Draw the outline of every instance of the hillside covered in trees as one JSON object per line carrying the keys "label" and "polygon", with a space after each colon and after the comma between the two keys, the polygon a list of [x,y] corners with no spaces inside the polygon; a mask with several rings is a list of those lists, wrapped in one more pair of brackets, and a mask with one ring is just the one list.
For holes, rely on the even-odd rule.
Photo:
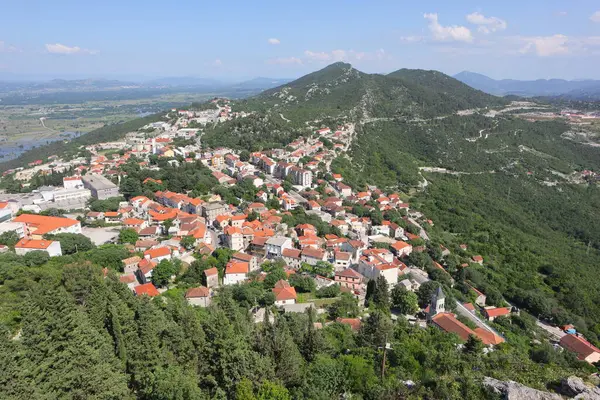
{"label": "hillside covered in trees", "polygon": [[[262,321],[254,322],[250,310],[264,283],[256,282],[222,288],[208,309],[189,306],[183,296],[185,286],[171,290],[154,299],[134,296],[115,274],[124,250],[119,246],[107,246],[56,258],[22,257],[11,254],[0,255],[0,390],[2,399],[236,399],[240,400],[333,399],[343,396],[360,399],[497,399],[480,384],[484,376],[505,380],[511,379],[541,389],[570,374],[584,375],[593,369],[567,352],[557,353],[548,345],[535,345],[524,339],[537,331],[533,319],[525,315],[498,322],[511,342],[486,355],[480,342],[470,341],[458,351],[459,338],[432,327],[425,329],[411,325],[401,318],[394,324],[389,317],[389,299],[373,297],[374,305],[357,332],[342,323],[321,324],[322,318],[309,311],[305,313],[267,313]],[[328,311],[337,315],[350,315],[357,306],[352,296],[342,296]],[[195,282],[191,273],[182,275],[183,281]],[[382,349],[389,342],[385,362]],[[105,274],[100,265],[109,265]]]}
{"label": "hillside covered in trees", "polygon": [[411,119],[429,118],[452,114],[462,109],[479,108],[508,104],[505,100],[473,89],[442,73],[422,70],[402,70],[386,75],[364,73],[355,69],[349,64],[339,62],[273,89],[268,90],[250,99],[237,101],[235,109],[255,113],[248,118],[230,121],[206,132],[204,139],[206,143],[213,144],[223,141],[226,145],[251,150],[272,147],[276,144],[289,142],[307,130],[308,125],[332,125],[337,122],[367,119]]}

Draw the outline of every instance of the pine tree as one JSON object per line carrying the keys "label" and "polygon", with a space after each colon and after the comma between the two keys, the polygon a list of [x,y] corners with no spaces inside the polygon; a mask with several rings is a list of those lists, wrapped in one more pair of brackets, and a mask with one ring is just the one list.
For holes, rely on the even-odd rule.
{"label": "pine tree", "polygon": [[388,285],[387,281],[384,277],[380,275],[376,280],[375,286],[371,303],[376,309],[380,310],[385,313],[389,314],[390,310],[390,299]]}
{"label": "pine tree", "polygon": [[27,306],[23,329],[22,341],[25,351],[25,357],[31,361],[32,368],[29,372],[35,377],[35,384],[39,390],[56,398],[128,398],[128,391],[125,376],[119,370],[119,363],[112,350],[107,338],[94,329],[84,313],[76,308],[64,290],[39,288],[33,293]]}
{"label": "pine tree", "polygon": [[317,334],[314,325],[314,317],[313,313],[314,311],[311,306],[306,312],[308,316],[307,329],[305,334],[302,347],[302,354],[307,361],[310,362],[313,360],[317,352],[317,340],[316,336]]}

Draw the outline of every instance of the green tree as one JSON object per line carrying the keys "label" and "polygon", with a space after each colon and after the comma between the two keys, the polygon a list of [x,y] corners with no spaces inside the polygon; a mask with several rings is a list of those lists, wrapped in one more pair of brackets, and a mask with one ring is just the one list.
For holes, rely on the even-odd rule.
{"label": "green tree", "polygon": [[170,230],[174,225],[174,221],[172,219],[168,219],[164,221],[163,220],[162,226],[163,234],[168,235]]}
{"label": "green tree", "polygon": [[143,194],[143,189],[140,181],[133,177],[125,177],[121,182],[120,187],[120,191],[127,200],[131,198]]}
{"label": "green tree", "polygon": [[326,277],[332,277],[333,275],[334,267],[331,263],[324,261],[318,261],[313,268],[313,272],[318,275],[320,275]]}
{"label": "green tree", "polygon": [[483,350],[484,346],[481,340],[475,336],[473,335],[469,335],[469,337],[463,349],[465,353],[476,355],[474,354],[480,354]]}
{"label": "green tree", "polygon": [[424,308],[429,304],[433,295],[437,289],[440,285],[438,282],[430,280],[422,284],[417,291],[417,294],[419,305]]}
{"label": "green tree", "polygon": [[8,247],[14,248],[15,244],[19,241],[19,237],[16,232],[17,231],[6,231],[1,234],[0,235],[0,244],[3,245],[10,246]]}
{"label": "green tree", "polygon": [[287,389],[283,386],[273,382],[266,380],[264,380],[258,391],[257,400],[291,400],[291,397]]}
{"label": "green tree", "polygon": [[275,268],[265,276],[265,278],[263,282],[265,288],[268,289],[272,289],[277,281],[281,280],[285,280],[287,279],[287,275],[283,268]]}
{"label": "green tree", "polygon": [[63,255],[73,254],[79,252],[84,252],[95,248],[95,246],[92,242],[90,238],[81,234],[67,233],[60,233],[53,235],[45,235],[44,237],[49,240],[55,240],[60,242],[61,248]]}
{"label": "green tree", "polygon": [[240,152],[239,155],[240,160],[245,162],[249,161],[250,157],[250,152],[246,150],[244,150]]}
{"label": "green tree", "polygon": [[357,317],[359,312],[358,301],[352,294],[348,293],[342,293],[339,299],[337,300],[328,307],[329,314],[331,319],[335,320],[337,318],[353,318]]}
{"label": "green tree", "polygon": [[374,347],[384,347],[386,342],[390,341],[392,337],[393,327],[391,320],[386,314],[377,309],[370,313],[369,316],[361,325],[358,337],[360,343],[367,346]]}
{"label": "green tree", "polygon": [[134,244],[138,241],[139,237],[139,236],[136,230],[132,228],[123,228],[119,233],[118,241],[122,244],[128,243],[130,244]]}
{"label": "green tree", "polygon": [[318,334],[314,326],[314,315],[315,311],[312,306],[306,310],[307,320],[306,329],[302,343],[301,350],[303,357],[304,355],[305,360],[309,362],[313,361],[318,351]]}
{"label": "green tree", "polygon": [[166,259],[162,259],[159,263],[152,271],[152,283],[159,287],[163,287],[168,284],[172,276],[178,272],[173,262]]}
{"label": "green tree", "polygon": [[340,289],[339,285],[335,284],[318,289],[316,292],[316,297],[319,298],[332,298],[337,297],[340,293]]}
{"label": "green tree", "polygon": [[300,274],[291,274],[289,278],[289,282],[291,286],[295,288],[298,292],[305,293],[313,292],[315,290],[316,286],[314,279],[308,276],[304,276]]}
{"label": "green tree", "polygon": [[193,236],[188,235],[183,237],[180,242],[183,247],[188,250],[192,250],[195,246],[196,240]]}
{"label": "green tree", "polygon": [[372,300],[369,305],[386,313],[389,313],[390,307],[390,298],[387,280],[381,274],[375,281],[375,288],[373,294]]}
{"label": "green tree", "polygon": [[251,381],[247,378],[243,378],[237,385],[236,390],[236,395],[235,400],[256,400],[256,396],[254,394],[253,385]]}
{"label": "green tree", "polygon": [[50,258],[49,254],[45,251],[35,250],[37,251],[32,251],[28,252],[23,256],[23,260],[26,265],[31,267],[35,266],[39,266],[45,264]]}
{"label": "green tree", "polygon": [[391,294],[392,305],[396,310],[402,314],[409,315],[414,315],[419,309],[418,298],[416,294],[412,292],[407,290],[406,287],[398,283],[393,287]]}
{"label": "green tree", "polygon": [[259,215],[256,211],[252,210],[249,214],[248,212],[247,221],[250,222],[254,221],[258,219]]}

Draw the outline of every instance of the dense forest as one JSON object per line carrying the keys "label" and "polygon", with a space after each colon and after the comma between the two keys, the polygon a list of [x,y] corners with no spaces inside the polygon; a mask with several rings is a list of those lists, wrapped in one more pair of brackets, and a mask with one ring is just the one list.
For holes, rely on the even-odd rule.
{"label": "dense forest", "polygon": [[[515,380],[542,389],[569,374],[584,374],[590,369],[567,352],[556,352],[549,345],[535,344],[523,339],[536,333],[535,321],[525,314],[496,322],[512,342],[486,354],[478,341],[472,340],[457,351],[458,338],[433,328],[424,329],[412,326],[401,318],[395,323],[389,317],[389,299],[373,297],[369,316],[364,318],[358,332],[339,322],[325,323],[332,315],[316,315],[313,311],[281,314],[268,306],[264,319],[255,322],[251,313],[254,293],[263,291],[261,281],[222,288],[207,309],[189,307],[183,297],[185,283],[198,284],[192,272],[182,274],[182,285],[156,298],[136,297],[114,274],[120,267],[109,262],[118,246],[106,246],[48,260],[21,257],[9,254],[0,255],[0,374],[0,394],[3,399],[128,399],[330,399],[339,397],[362,399],[492,399],[497,398],[482,388],[481,379],[485,376]],[[333,315],[351,315],[357,308],[354,298],[341,296],[327,311]],[[104,275],[99,265],[109,265],[108,274]],[[389,343],[384,360],[383,348]]]}

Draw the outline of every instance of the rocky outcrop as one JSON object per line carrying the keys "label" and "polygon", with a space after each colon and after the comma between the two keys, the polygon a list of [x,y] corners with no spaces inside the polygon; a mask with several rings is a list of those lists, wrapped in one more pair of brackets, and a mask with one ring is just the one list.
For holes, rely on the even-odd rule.
{"label": "rocky outcrop", "polygon": [[513,381],[502,381],[488,377],[484,377],[483,384],[495,393],[502,394],[505,400],[563,400],[563,398],[559,395],[534,389]]}
{"label": "rocky outcrop", "polygon": [[571,397],[578,400],[596,400],[600,399],[600,389],[597,387],[588,387],[580,377],[571,376],[562,380],[560,390],[563,395]]}
{"label": "rocky outcrop", "polygon": [[537,390],[513,381],[502,381],[489,377],[485,377],[483,381],[484,386],[496,393],[503,395],[503,399],[508,400],[562,400],[566,399],[585,400],[600,400],[600,388],[586,385],[582,379],[573,375],[561,381],[560,391],[560,395],[553,393]]}

